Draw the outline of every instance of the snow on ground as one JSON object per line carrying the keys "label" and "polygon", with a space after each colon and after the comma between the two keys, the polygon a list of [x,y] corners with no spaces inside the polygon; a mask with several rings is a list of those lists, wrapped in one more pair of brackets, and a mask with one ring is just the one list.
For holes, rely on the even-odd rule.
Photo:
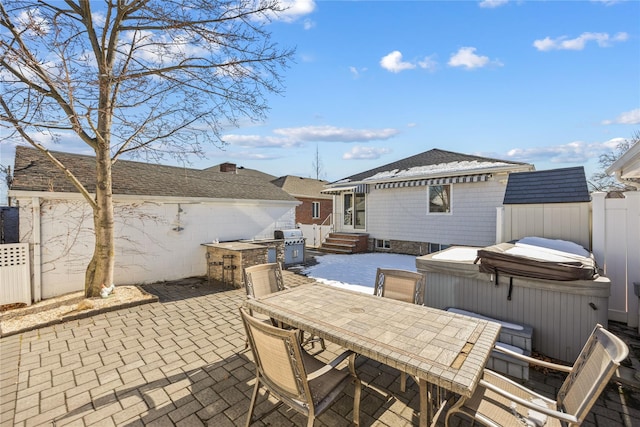
{"label": "snow on ground", "polygon": [[391,268],[416,271],[416,256],[409,255],[378,253],[365,253],[346,255],[330,254],[315,256],[317,264],[303,268],[300,272],[306,275],[326,284],[371,294],[373,290],[377,268]]}

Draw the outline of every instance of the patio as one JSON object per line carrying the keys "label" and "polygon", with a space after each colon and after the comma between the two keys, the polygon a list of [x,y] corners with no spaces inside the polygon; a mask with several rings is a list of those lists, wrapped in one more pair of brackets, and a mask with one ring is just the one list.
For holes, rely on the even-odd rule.
{"label": "patio", "polygon": [[[159,297],[159,302],[120,310],[0,339],[1,367],[0,426],[71,425],[79,426],[106,425],[130,426],[197,425],[232,426],[244,424],[254,379],[254,368],[249,351],[244,351],[245,336],[237,309],[245,299],[244,291],[207,286],[206,279],[188,279],[183,281],[145,286],[147,291]],[[357,369],[364,383],[361,406],[361,424],[365,426],[400,426],[417,424],[418,387],[411,381],[406,392],[399,392],[399,372],[371,361],[367,361]],[[640,426],[640,390],[611,383],[599,399],[584,426]],[[256,413],[263,417],[253,425],[273,425],[282,426],[305,425],[306,419],[282,406],[276,406],[273,399],[258,403]],[[350,424],[353,396],[345,396],[317,421],[317,425],[338,426]],[[529,386],[544,394],[553,395],[561,383],[562,376],[532,370]],[[628,342],[632,356],[640,348],[640,340],[636,331],[619,324],[611,324],[610,329]],[[288,285],[293,286],[312,279],[286,272],[285,279]],[[319,357],[328,359],[340,352],[336,345],[330,345]],[[468,422],[457,422],[453,425],[466,426]]]}

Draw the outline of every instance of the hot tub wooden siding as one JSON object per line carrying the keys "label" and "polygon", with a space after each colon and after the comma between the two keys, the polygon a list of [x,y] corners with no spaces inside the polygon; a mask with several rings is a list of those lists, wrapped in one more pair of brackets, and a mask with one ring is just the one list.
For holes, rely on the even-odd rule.
{"label": "hot tub wooden siding", "polygon": [[608,302],[610,291],[610,281],[604,276],[592,281],[556,281],[517,277],[512,278],[511,300],[508,299],[510,283],[510,277],[505,275],[499,277],[499,284],[495,286],[492,275],[479,272],[478,266],[469,261],[435,260],[432,254],[416,258],[417,270],[426,275],[425,294],[425,305],[443,309],[455,307],[511,322],[531,325],[533,329],[533,349],[547,356],[567,362],[574,362],[595,325],[599,323],[606,327],[608,323]]}

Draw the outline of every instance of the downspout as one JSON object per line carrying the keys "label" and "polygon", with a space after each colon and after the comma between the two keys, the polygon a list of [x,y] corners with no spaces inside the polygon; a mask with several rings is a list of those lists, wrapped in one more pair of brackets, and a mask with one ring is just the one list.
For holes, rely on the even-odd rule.
{"label": "downspout", "polygon": [[41,249],[41,224],[40,199],[37,197],[32,197],[32,221],[33,227],[32,231],[33,245],[33,298],[34,302],[38,302],[42,300],[42,290],[41,286],[42,282]]}

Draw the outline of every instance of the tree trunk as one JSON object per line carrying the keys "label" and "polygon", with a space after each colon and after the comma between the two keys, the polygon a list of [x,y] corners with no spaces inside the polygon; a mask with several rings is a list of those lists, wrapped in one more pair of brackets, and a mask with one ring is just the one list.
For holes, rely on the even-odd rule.
{"label": "tree trunk", "polygon": [[93,213],[95,233],[95,246],[93,256],[87,268],[85,279],[85,297],[98,297],[103,285],[109,287],[113,282],[113,277],[115,260],[114,241],[114,216],[112,190],[111,163],[109,150],[99,149],[96,153],[96,175],[97,179],[96,192],[96,206]]}

